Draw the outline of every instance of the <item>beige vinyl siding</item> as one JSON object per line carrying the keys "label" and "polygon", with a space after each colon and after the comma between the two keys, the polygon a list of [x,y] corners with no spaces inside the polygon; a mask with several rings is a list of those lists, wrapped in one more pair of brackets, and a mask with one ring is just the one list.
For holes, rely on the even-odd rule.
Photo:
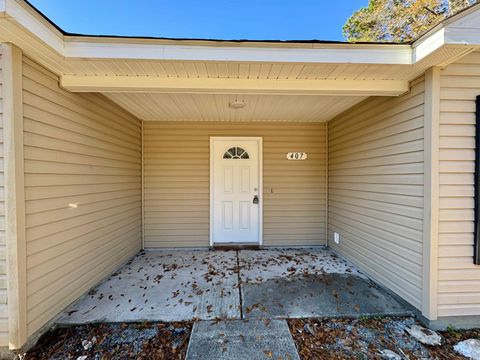
{"label": "beige vinyl siding", "polygon": [[480,52],[475,52],[448,66],[441,72],[440,111],[440,151],[439,155],[440,181],[439,243],[438,304],[438,317],[448,316],[480,315],[480,266],[473,265],[474,196],[475,124],[475,97],[480,94]]}
{"label": "beige vinyl siding", "polygon": [[[252,123],[226,122],[144,122],[144,183],[145,211],[145,244],[146,248],[159,247],[209,247],[209,166],[210,136],[248,136],[263,137],[264,220],[264,245],[325,245],[326,147],[325,124],[289,123],[275,122],[271,123],[259,122]],[[308,161],[287,161],[286,152],[303,151],[308,152]]]}
{"label": "beige vinyl siding", "polygon": [[141,122],[102,96],[93,94],[73,94],[59,88],[57,77],[29,59],[24,57],[23,72],[25,184],[26,210],[27,266],[27,307],[28,335],[32,334],[64,308],[138,251],[141,247]]}
{"label": "beige vinyl siding", "polygon": [[3,125],[3,98],[2,83],[1,79],[3,79],[2,72],[3,65],[2,60],[2,48],[0,45],[0,346],[8,346],[9,341],[8,336],[8,316],[7,293],[7,276],[6,272],[7,268],[6,261],[5,216],[4,177],[4,166]]}
{"label": "beige vinyl siding", "polygon": [[[328,242],[331,247],[353,262],[377,281],[391,289],[416,307],[420,309],[422,293],[422,259],[423,195],[424,80],[420,79],[412,84],[411,92],[398,98],[371,98],[336,118],[328,124],[328,212]],[[333,240],[334,232],[340,233],[340,244],[336,245]]]}

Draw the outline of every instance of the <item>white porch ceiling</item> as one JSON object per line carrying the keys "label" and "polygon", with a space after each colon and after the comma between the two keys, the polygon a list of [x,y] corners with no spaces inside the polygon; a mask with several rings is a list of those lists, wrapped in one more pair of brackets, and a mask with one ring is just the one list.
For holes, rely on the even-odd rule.
{"label": "white porch ceiling", "polygon": [[[131,93],[104,93],[107,97],[139,118],[148,121],[275,121],[320,122],[327,121],[365,99],[367,97],[325,96],[261,95],[185,94],[132,93]],[[229,107],[229,103],[235,100],[240,100],[246,103],[246,107],[236,110]]]}

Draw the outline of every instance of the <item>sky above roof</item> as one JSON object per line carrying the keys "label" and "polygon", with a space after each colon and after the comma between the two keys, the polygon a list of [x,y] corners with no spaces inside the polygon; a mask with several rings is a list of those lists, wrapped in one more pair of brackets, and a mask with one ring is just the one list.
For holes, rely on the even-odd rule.
{"label": "sky above roof", "polygon": [[343,41],[342,26],[354,11],[367,4],[369,0],[328,1],[322,0],[190,0],[138,0],[134,1],[118,0],[88,0],[76,1],[54,0],[30,0],[30,2],[66,32],[96,35],[145,36],[181,38],[234,39],[265,40],[328,40]]}

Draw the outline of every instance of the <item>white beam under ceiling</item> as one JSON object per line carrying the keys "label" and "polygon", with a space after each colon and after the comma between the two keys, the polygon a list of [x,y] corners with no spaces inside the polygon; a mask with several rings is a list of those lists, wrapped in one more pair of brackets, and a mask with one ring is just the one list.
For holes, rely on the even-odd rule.
{"label": "white beam under ceiling", "polygon": [[225,94],[251,94],[274,95],[332,95],[355,96],[394,96],[402,94],[408,91],[409,87],[408,81],[400,80],[284,80],[258,79],[208,78],[169,78],[130,76],[80,76],[69,75],[61,77],[61,87],[73,92],[119,92],[150,93],[186,93]]}

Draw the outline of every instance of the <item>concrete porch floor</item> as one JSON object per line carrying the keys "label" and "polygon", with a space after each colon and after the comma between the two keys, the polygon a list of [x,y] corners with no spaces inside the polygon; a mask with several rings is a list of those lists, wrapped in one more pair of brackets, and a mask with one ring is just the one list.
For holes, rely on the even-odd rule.
{"label": "concrete porch floor", "polygon": [[163,321],[268,318],[328,317],[373,315],[405,315],[411,313],[392,296],[374,283],[345,260],[325,248],[285,249],[222,251],[143,251],[98,286],[69,307],[58,319],[57,324],[76,324],[100,322]]}

